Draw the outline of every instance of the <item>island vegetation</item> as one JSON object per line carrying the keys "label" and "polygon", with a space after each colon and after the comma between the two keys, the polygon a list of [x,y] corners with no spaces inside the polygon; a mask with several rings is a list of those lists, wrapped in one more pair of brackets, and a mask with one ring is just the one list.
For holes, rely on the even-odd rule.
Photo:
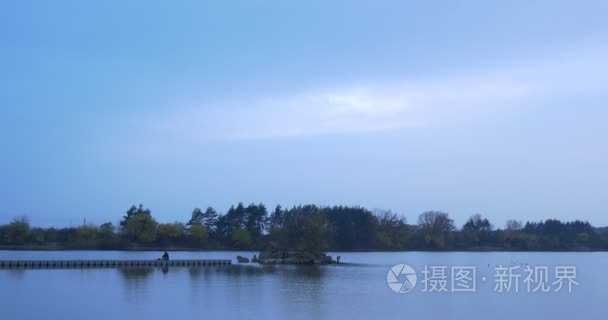
{"label": "island vegetation", "polygon": [[415,224],[410,224],[402,217],[390,211],[372,211],[362,207],[301,205],[290,208],[276,207],[270,210],[263,204],[246,205],[239,203],[220,215],[213,207],[193,210],[187,222],[157,223],[150,210],[141,205],[129,208],[116,227],[111,221],[100,225],[84,224],[78,227],[50,228],[32,227],[25,217],[16,218],[12,222],[0,226],[0,247],[4,249],[89,249],[112,250],[154,250],[162,248],[197,250],[268,250],[285,249],[311,252],[340,251],[389,251],[410,250],[433,251],[482,251],[486,250],[535,251],[579,251],[608,249],[608,230],[604,228],[595,228],[589,222],[579,220],[564,222],[554,219],[524,222],[509,220],[504,227],[496,227],[487,219],[478,214],[474,215],[463,225],[458,228],[446,212],[430,211],[422,213]]}

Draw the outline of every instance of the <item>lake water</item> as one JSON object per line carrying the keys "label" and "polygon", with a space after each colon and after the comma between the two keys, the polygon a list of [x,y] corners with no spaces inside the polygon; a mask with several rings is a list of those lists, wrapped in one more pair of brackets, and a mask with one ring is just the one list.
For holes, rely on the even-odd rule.
{"label": "lake water", "polygon": [[[399,253],[336,253],[345,264],[322,266],[278,266],[236,265],[225,267],[152,269],[84,269],[0,270],[0,308],[3,319],[203,319],[402,319],[406,318],[443,319],[573,319],[580,316],[601,319],[606,317],[606,296],[608,280],[603,273],[608,267],[608,253],[448,253],[403,252]],[[0,251],[0,259],[157,259],[161,252],[110,252],[86,251],[31,252]],[[409,264],[417,273],[417,284],[409,293],[396,293],[387,286],[387,274],[395,264]],[[423,292],[424,266],[446,266],[447,292]],[[527,292],[524,269],[547,266],[550,292]],[[452,291],[453,267],[475,267],[475,292]],[[237,254],[251,257],[255,253],[215,252],[173,252],[171,259],[234,259]],[[515,292],[515,280],[509,289],[497,292],[495,287],[500,278],[496,275],[498,266],[513,267],[511,275],[519,275],[519,292]],[[576,284],[569,293],[566,280],[560,292],[553,292],[557,289],[555,267],[576,267]],[[427,291],[434,282],[441,289],[441,267],[435,278],[427,274]],[[470,289],[471,281],[463,288],[455,281],[455,289]]]}

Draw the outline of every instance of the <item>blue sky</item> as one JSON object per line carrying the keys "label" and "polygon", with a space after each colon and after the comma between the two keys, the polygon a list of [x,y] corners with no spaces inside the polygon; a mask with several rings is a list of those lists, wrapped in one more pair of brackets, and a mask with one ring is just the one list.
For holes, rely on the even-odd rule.
{"label": "blue sky", "polygon": [[605,201],[608,197],[608,107],[608,2],[596,1],[308,1],[297,4],[280,1],[20,1],[0,4],[0,223],[25,214],[36,225],[67,225],[71,223],[116,221],[132,203],[144,203],[160,222],[185,221],[194,207],[214,206],[222,211],[237,201],[289,205],[303,203],[361,205],[370,208],[393,209],[414,223],[420,212],[432,209],[449,212],[459,225],[475,212],[486,216],[500,228],[507,219],[536,220],[551,218],[588,220],[596,226],[608,225]]}

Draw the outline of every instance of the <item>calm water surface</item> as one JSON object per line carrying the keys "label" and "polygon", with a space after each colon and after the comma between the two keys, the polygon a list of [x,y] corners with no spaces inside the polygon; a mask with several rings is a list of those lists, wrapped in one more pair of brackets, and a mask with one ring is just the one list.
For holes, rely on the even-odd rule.
{"label": "calm water surface", "polygon": [[[165,272],[158,268],[142,269],[0,270],[0,305],[2,319],[107,319],[111,318],[166,319],[197,319],[215,317],[226,319],[383,319],[391,318],[458,319],[572,319],[583,316],[604,319],[608,281],[604,274],[608,266],[608,253],[434,253],[408,252],[403,253],[338,253],[347,264],[314,267],[310,266],[278,266],[234,265],[230,267],[185,268],[172,268]],[[499,293],[494,291],[494,273],[497,265],[508,266],[549,266],[549,280],[554,280],[553,267],[561,265],[576,266],[578,285],[573,287],[573,292],[527,293],[521,274],[519,292]],[[447,266],[449,279],[452,266],[476,266],[476,292],[460,292],[434,293],[422,292],[421,272],[425,265]],[[161,255],[157,252],[108,252],[86,251],[32,252],[0,251],[0,259],[155,259]],[[412,292],[401,294],[392,292],[386,283],[387,273],[394,264],[407,263],[418,272],[418,283]],[[170,256],[175,259],[233,259],[238,254],[251,257],[254,253],[216,252],[173,252]]]}

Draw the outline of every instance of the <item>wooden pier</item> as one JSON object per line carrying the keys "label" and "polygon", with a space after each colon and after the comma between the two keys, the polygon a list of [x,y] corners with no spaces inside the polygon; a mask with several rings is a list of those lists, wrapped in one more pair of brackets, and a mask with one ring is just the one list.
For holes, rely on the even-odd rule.
{"label": "wooden pier", "polygon": [[196,267],[219,266],[227,266],[231,265],[231,260],[201,260],[196,260],[0,260],[0,269],[64,269],[93,268],[133,268],[156,267]]}

